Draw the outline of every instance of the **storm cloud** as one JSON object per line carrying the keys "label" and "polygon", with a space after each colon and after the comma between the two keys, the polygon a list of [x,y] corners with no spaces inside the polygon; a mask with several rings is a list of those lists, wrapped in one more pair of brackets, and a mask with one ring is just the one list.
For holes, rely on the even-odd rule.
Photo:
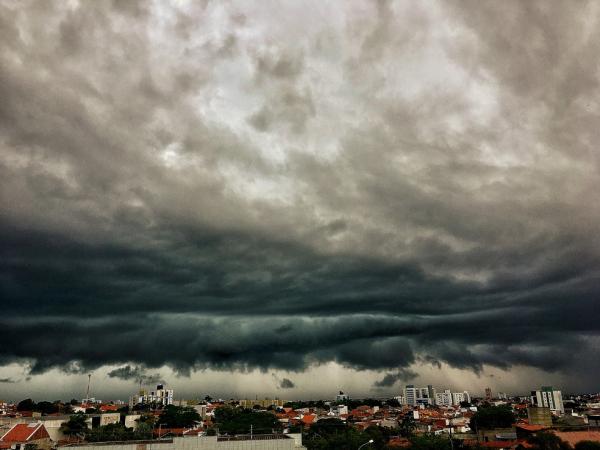
{"label": "storm cloud", "polygon": [[35,375],[54,368],[88,370],[112,364],[111,378],[158,380],[151,370],[166,365],[183,375],[206,369],[246,372],[254,369],[304,371],[331,361],[356,370],[381,370],[380,388],[410,378],[419,365],[449,366],[480,373],[484,367],[531,367],[568,374],[592,388],[597,381],[600,334],[600,204],[596,199],[600,178],[600,90],[597,61],[600,50],[600,6],[594,2],[386,2],[249,4],[245,2],[7,2],[0,3],[0,134],[0,362],[23,364]]}
{"label": "storm cloud", "polygon": [[109,371],[107,375],[112,378],[117,378],[123,380],[132,380],[137,381],[141,384],[154,384],[159,383],[164,381],[160,374],[148,374],[144,368],[137,366],[133,366],[127,365],[113,370]]}

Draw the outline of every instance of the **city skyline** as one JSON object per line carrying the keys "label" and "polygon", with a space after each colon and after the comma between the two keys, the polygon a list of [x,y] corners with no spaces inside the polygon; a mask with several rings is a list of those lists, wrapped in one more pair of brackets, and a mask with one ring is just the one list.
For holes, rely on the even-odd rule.
{"label": "city skyline", "polygon": [[559,386],[563,392],[597,391],[600,368],[600,203],[596,200],[600,177],[599,131],[600,93],[597,59],[600,49],[600,4],[594,2],[362,1],[352,2],[32,1],[1,1],[0,5],[0,398],[48,392],[43,398],[81,396],[81,382],[92,372],[98,395],[124,392],[137,380],[166,380],[178,393],[284,393],[295,398],[323,397],[341,389],[362,397],[393,394],[407,383],[445,385],[476,391],[526,392],[539,385]]}

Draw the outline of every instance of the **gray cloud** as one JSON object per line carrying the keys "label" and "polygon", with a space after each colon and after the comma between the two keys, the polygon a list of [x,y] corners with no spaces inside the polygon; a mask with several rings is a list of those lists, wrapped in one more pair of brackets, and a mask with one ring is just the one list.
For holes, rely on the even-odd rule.
{"label": "gray cloud", "polygon": [[112,378],[116,378],[124,380],[132,380],[140,383],[141,384],[155,384],[164,381],[160,374],[148,374],[144,368],[137,366],[133,367],[129,365],[125,365],[125,366],[114,369],[108,372],[108,376]]}
{"label": "gray cloud", "polygon": [[295,385],[291,380],[287,378],[283,378],[279,386],[283,389],[288,389],[296,387]]}
{"label": "gray cloud", "polygon": [[394,386],[397,382],[402,381],[407,381],[417,376],[417,374],[413,371],[405,369],[401,369],[396,372],[388,373],[380,380],[376,381],[372,387],[379,388],[388,388]]}
{"label": "gray cloud", "polygon": [[435,2],[426,8],[403,2],[278,7],[212,4],[175,5],[111,2],[85,4],[10,2],[0,4],[0,261],[0,292],[2,303],[0,361],[28,364],[34,374],[56,367],[77,373],[110,364],[119,365],[112,376],[132,380],[165,363],[183,374],[209,367],[223,370],[280,369],[298,371],[331,361],[360,370],[378,369],[386,375],[376,386],[389,387],[409,374],[408,366],[443,363],[480,373],[486,365],[503,368],[526,366],[568,374],[593,387],[599,364],[586,357],[598,346],[597,300],[600,294],[600,208],[594,200],[600,176],[596,124],[600,110],[596,57],[600,39],[597,4]]}
{"label": "gray cloud", "polygon": [[277,385],[277,388],[282,389],[291,389],[296,387],[295,383],[291,380],[290,379],[285,377],[281,378],[274,373],[272,375]]}

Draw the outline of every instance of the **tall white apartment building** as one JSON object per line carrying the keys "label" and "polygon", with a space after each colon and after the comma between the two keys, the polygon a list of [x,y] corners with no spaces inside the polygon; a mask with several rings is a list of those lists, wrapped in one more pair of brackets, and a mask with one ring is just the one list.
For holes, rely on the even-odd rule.
{"label": "tall white apartment building", "polygon": [[531,404],[535,406],[542,407],[546,407],[555,413],[564,414],[564,409],[562,397],[562,392],[558,390],[554,390],[552,386],[542,386],[541,390],[531,392]]}
{"label": "tall white apartment building", "polygon": [[407,385],[404,390],[404,395],[405,401],[407,405],[429,404],[433,404],[433,399],[430,398],[429,394],[430,390],[426,387],[416,387],[413,385]]}
{"label": "tall white apartment building", "polygon": [[452,404],[455,405],[460,405],[461,402],[465,401],[464,393],[462,392],[454,392],[456,393],[452,393]]}
{"label": "tall white apartment building", "polygon": [[451,391],[448,389],[446,389],[442,392],[440,392],[436,393],[435,404],[441,406],[451,406],[453,401],[453,397]]}

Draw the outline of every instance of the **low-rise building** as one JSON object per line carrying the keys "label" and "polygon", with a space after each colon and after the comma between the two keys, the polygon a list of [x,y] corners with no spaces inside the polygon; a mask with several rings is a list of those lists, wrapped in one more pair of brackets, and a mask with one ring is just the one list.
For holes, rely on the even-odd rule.
{"label": "low-rise building", "polygon": [[200,436],[200,435],[180,437],[155,441],[137,441],[75,445],[70,445],[67,450],[94,450],[98,448],[102,450],[302,450],[307,448],[302,445],[302,434],[268,434],[263,435],[219,436]]}
{"label": "low-rise building", "polygon": [[1,442],[7,446],[4,447],[18,450],[24,449],[26,445],[34,444],[39,449],[49,449],[52,444],[49,434],[41,422],[35,423],[24,423],[16,424],[0,438]]}
{"label": "low-rise building", "polygon": [[159,404],[165,406],[173,404],[173,389],[166,389],[163,384],[158,384],[155,391],[150,391],[140,390],[137,395],[133,395],[130,399],[129,404],[132,407],[138,404]]}

